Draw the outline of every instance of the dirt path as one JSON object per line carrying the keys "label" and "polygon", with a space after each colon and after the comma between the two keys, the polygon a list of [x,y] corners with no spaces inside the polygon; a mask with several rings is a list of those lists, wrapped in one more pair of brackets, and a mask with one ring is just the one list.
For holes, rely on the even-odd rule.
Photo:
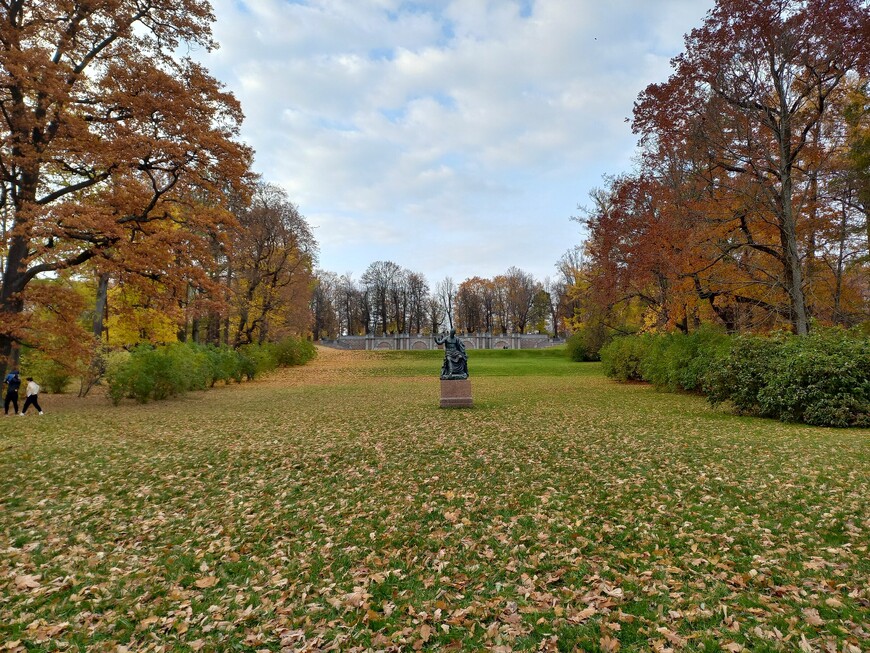
{"label": "dirt path", "polygon": [[280,369],[254,382],[263,385],[297,386],[302,385],[324,385],[334,383],[350,377],[361,376],[364,370],[369,368],[376,362],[377,354],[373,352],[340,350],[316,345],[317,353],[316,359],[303,366]]}

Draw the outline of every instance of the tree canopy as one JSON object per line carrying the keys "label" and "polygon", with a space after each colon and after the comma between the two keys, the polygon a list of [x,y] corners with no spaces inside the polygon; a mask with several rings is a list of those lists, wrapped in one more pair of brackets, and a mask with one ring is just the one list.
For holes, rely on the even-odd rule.
{"label": "tree canopy", "polygon": [[636,326],[686,329],[702,321],[717,321],[730,330],[790,328],[797,334],[807,334],[812,319],[849,326],[866,319],[870,293],[867,280],[868,216],[866,197],[867,81],[870,77],[870,5],[864,0],[719,0],[701,25],[685,37],[685,51],[672,60],[674,71],[668,81],[649,85],[639,96],[634,108],[633,128],[640,138],[640,169],[606,179],[606,187],[596,190],[583,221],[588,226],[586,296],[604,321],[619,322],[625,305],[633,303],[644,316]]}
{"label": "tree canopy", "polygon": [[209,238],[218,238],[232,218],[227,209],[228,190],[242,194],[252,152],[237,141],[242,115],[238,102],[201,65],[176,55],[182,44],[212,49],[210,4],[202,0],[3,0],[0,4],[0,131],[0,195],[3,224],[3,276],[0,285],[0,358],[8,359],[14,343],[37,344],[42,334],[33,329],[31,312],[25,310],[38,275],[64,275],[88,265],[129,279],[159,279],[163,284],[203,283],[206,279],[201,263],[208,258]]}

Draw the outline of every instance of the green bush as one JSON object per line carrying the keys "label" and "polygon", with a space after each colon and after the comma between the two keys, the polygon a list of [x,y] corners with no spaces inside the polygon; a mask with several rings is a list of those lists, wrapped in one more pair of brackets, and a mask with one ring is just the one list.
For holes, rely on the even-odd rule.
{"label": "green bush", "polygon": [[214,386],[219,380],[228,383],[233,380],[240,382],[245,378],[250,380],[279,366],[301,365],[315,357],[316,350],[313,344],[302,339],[288,338],[280,343],[259,345],[248,345],[237,350],[224,345],[220,346],[179,343],[160,348],[143,345],[128,352],[113,353],[108,358],[106,377],[109,397],[116,405],[124,398],[133,398],[141,403],[169,398],[191,390],[203,390]]}
{"label": "green bush", "polygon": [[715,368],[711,369],[704,379],[703,388],[711,404],[716,405],[728,401],[741,413],[767,415],[762,411],[759,398],[777,358],[782,336],[774,337],[746,336],[733,336],[729,351]]}
{"label": "green bush", "polygon": [[700,391],[706,374],[727,352],[730,343],[727,335],[716,329],[709,327],[704,327],[689,334],[674,333],[658,335],[649,337],[640,365],[642,377],[657,387],[673,391],[681,390],[692,391]]}
{"label": "green bush", "polygon": [[133,369],[130,364],[131,354],[126,351],[116,351],[108,354],[106,358],[106,367],[105,378],[108,395],[112,402],[117,406],[124,397],[131,396],[131,392]]}
{"label": "green bush", "polygon": [[196,345],[175,344],[159,349],[144,345],[135,348],[126,356],[110,356],[106,377],[110,397],[116,405],[123,397],[135,398],[140,403],[168,398],[195,389],[205,389],[211,383],[211,366],[206,352]]}
{"label": "green bush", "polygon": [[241,381],[243,375],[240,354],[233,349],[225,345],[217,346],[209,345],[203,348],[208,360],[209,378],[209,386],[212,387],[219,381],[228,383],[232,380]]}
{"label": "green bush", "polygon": [[245,345],[238,350],[242,358],[242,366],[244,373],[248,380],[252,380],[256,377],[274,370],[278,367],[278,362],[276,346],[271,343],[266,343],[262,345]]}
{"label": "green bush", "polygon": [[70,371],[61,364],[54,362],[49,362],[38,375],[30,374],[27,376],[32,376],[36,379],[41,381],[51,393],[60,394],[64,392],[72,378]]}
{"label": "green bush", "polygon": [[22,378],[33,377],[35,381],[49,392],[55,394],[60,394],[64,392],[74,375],[74,371],[69,367],[49,358],[44,352],[27,347],[23,349],[19,366],[22,372]]}
{"label": "green bush", "polygon": [[807,338],[790,338],[781,345],[779,363],[771,370],[766,387],[761,390],[759,399],[762,413],[773,415],[784,421],[798,421],[810,424],[840,427],[857,426],[870,426],[870,338],[860,338],[841,330],[820,330]]}
{"label": "green bush", "polygon": [[617,339],[602,349],[601,358],[606,375],[621,381],[644,380],[670,390],[702,390],[713,405],[729,402],[738,412],[823,426],[870,426],[870,339],[860,331],[818,328],[805,338],[782,333],[770,337],[750,336],[729,337],[713,329],[701,329],[689,335],[673,334],[634,336]]}
{"label": "green bush", "polygon": [[316,350],[313,343],[302,338],[288,337],[275,345],[275,352],[277,364],[282,367],[302,365],[312,360],[316,357]]}
{"label": "green bush", "polygon": [[729,401],[741,412],[822,426],[846,427],[853,426],[870,426],[870,339],[856,332],[839,329],[819,329],[804,337],[781,335],[773,338],[736,337],[726,360],[708,375],[705,385],[709,399],[713,405]]}
{"label": "green bush", "polygon": [[578,331],[570,335],[566,341],[566,350],[570,359],[576,362],[582,362],[591,360],[586,350],[585,344],[581,333]]}
{"label": "green bush", "polygon": [[641,368],[642,360],[650,345],[650,336],[642,335],[640,336],[628,336],[615,339],[600,350],[600,357],[605,374],[620,381],[635,381],[644,380]]}
{"label": "green bush", "polygon": [[574,361],[579,362],[600,360],[600,351],[608,339],[606,329],[603,324],[598,323],[588,325],[576,331],[569,336],[566,342],[566,347],[569,357]]}

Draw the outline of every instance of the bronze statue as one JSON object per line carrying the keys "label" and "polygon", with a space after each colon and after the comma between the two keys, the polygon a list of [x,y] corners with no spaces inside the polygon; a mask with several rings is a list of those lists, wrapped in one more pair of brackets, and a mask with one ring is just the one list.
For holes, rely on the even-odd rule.
{"label": "bronze statue", "polygon": [[456,337],[455,329],[451,329],[449,335],[435,335],[434,340],[437,345],[444,345],[445,355],[440,378],[443,380],[463,380],[468,378],[467,355],[465,347],[461,340]]}

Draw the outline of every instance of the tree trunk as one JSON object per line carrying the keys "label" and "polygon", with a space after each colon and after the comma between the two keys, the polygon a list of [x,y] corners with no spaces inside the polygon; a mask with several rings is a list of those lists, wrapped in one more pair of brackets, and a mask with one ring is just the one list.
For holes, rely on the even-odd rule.
{"label": "tree trunk", "polygon": [[24,262],[27,254],[27,241],[20,236],[14,236],[11,240],[2,281],[0,285],[0,325],[7,328],[0,333],[0,371],[4,377],[8,364],[17,364],[18,351],[17,346],[18,341],[9,327],[14,326],[24,309],[24,303],[20,295],[24,288],[25,282]]}
{"label": "tree trunk", "polygon": [[92,327],[92,331],[94,336],[97,340],[101,340],[104,328],[104,320],[108,312],[107,300],[109,281],[109,273],[101,273],[98,278],[96,298]]}
{"label": "tree trunk", "polygon": [[792,131],[784,91],[780,90],[781,132],[779,136],[780,160],[780,219],[779,229],[785,264],[784,272],[786,289],[790,298],[792,322],[797,335],[803,336],[809,334],[809,326],[806,302],[803,286],[803,275],[798,245],[793,202],[792,156],[791,145]]}
{"label": "tree trunk", "polygon": [[835,270],[835,285],[833,319],[834,323],[840,325],[845,325],[845,320],[841,310],[843,278],[845,266],[845,243],[847,235],[848,217],[847,210],[843,206],[841,217],[837,262]]}

